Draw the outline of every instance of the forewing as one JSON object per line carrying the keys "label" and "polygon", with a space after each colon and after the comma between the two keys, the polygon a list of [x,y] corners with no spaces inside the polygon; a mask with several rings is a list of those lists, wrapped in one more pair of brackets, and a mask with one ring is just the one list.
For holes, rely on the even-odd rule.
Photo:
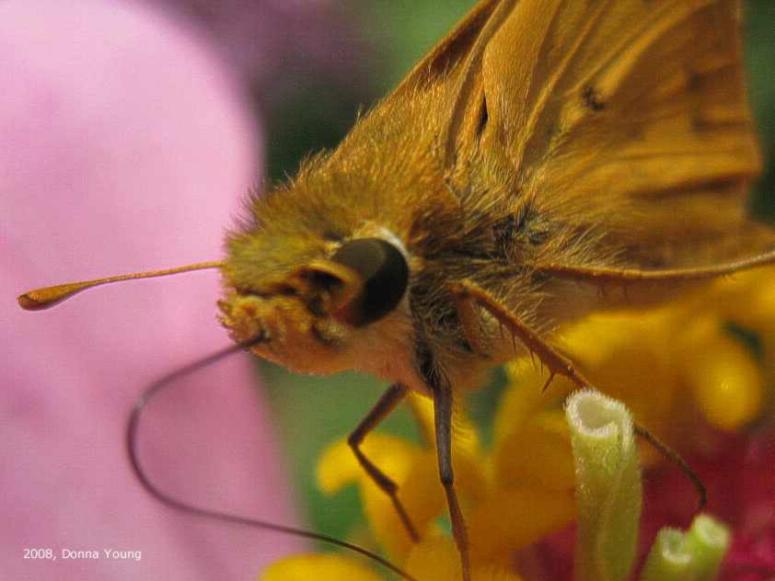
{"label": "forewing", "polygon": [[517,1],[484,50],[478,77],[487,111],[487,124],[479,138],[483,149],[504,152],[516,171],[515,199],[532,197],[537,210],[582,230],[597,232],[615,255],[630,266],[653,267],[687,266],[734,258],[770,247],[775,238],[768,229],[755,227],[747,215],[744,201],[749,182],[759,171],[760,161],[743,79],[740,39],[740,3],[736,0],[525,0]]}

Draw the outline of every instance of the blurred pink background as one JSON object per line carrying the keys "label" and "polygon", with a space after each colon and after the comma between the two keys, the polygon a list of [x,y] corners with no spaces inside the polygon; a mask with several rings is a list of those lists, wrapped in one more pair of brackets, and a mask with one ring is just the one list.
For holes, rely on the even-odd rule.
{"label": "blurred pink background", "polygon": [[[3,444],[0,562],[5,579],[170,579],[254,579],[264,564],[302,546],[298,540],[184,516],[154,502],[133,478],[125,456],[123,438],[127,413],[143,386],[168,371],[228,344],[228,337],[215,321],[218,276],[213,270],[163,280],[128,283],[89,292],[46,313],[22,312],[14,296],[33,287],[130,271],[172,266],[220,257],[223,232],[238,211],[243,194],[260,175],[260,138],[237,72],[205,37],[146,4],[85,1],[67,3],[7,1],[0,4],[0,198],[3,221],[0,229]],[[278,447],[247,356],[239,355],[184,382],[152,407],[144,423],[142,448],[148,470],[164,489],[198,503],[289,524],[296,521]],[[141,560],[111,560],[102,555],[104,548],[141,552]],[[64,559],[61,550],[99,550],[100,560]],[[57,560],[25,559],[25,549],[51,548]]]}

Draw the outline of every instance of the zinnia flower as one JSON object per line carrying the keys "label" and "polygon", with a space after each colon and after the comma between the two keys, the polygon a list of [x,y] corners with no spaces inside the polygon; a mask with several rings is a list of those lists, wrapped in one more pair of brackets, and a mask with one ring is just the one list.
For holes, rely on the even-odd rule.
{"label": "zinnia flower", "polygon": [[[458,485],[469,530],[474,579],[565,579],[574,573],[578,579],[625,579],[640,568],[659,528],[680,526],[689,532],[665,529],[658,536],[641,578],[650,581],[672,570],[675,579],[710,579],[721,570],[771,571],[772,549],[766,547],[774,520],[775,489],[763,474],[769,456],[752,427],[767,433],[774,353],[775,298],[771,268],[720,281],[658,310],[595,315],[565,330],[557,339],[597,388],[627,405],[598,401],[584,413],[571,414],[585,405],[571,402],[585,395],[563,378],[557,378],[546,393],[541,393],[548,374],[526,357],[507,367],[511,384],[501,399],[494,420],[494,442],[489,449],[481,444],[462,407],[457,413],[455,463]],[[420,445],[378,432],[366,438],[363,451],[399,483],[399,495],[423,538],[413,546],[385,496],[361,470],[343,440],[332,445],[321,460],[318,474],[322,489],[333,494],[349,482],[358,484],[373,541],[410,574],[424,580],[451,579],[460,575],[455,547],[439,520],[447,513],[443,493],[438,482],[432,438]],[[710,515],[692,520],[698,499],[685,474],[651,447],[641,445],[640,460],[647,486],[643,502],[632,432],[633,419],[685,455],[708,487]],[[288,569],[311,572],[317,556],[299,556],[273,565],[263,577],[268,581],[282,580]],[[433,434],[429,401],[418,396],[410,400],[424,434]],[[368,566],[347,556],[327,556],[327,566]],[[732,551],[724,566],[720,562],[731,542]],[[572,392],[567,415],[562,404]],[[593,439],[576,437],[590,431]],[[568,543],[569,530],[577,540]],[[738,446],[723,445],[731,438]]]}

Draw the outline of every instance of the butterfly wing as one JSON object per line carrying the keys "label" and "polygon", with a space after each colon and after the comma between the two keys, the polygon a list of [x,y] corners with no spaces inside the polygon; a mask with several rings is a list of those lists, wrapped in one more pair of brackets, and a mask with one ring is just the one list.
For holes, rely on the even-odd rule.
{"label": "butterfly wing", "polygon": [[[537,198],[537,203],[560,220],[603,231],[605,242],[630,265],[652,268],[698,265],[761,251],[775,240],[771,233],[753,225],[747,213],[745,201],[749,183],[759,170],[760,161],[743,79],[740,33],[740,3],[736,0],[582,1],[578,2],[520,2],[489,45],[483,59],[484,88],[500,138],[518,170],[524,190]],[[513,57],[530,49],[527,59]]]}
{"label": "butterfly wing", "polygon": [[740,37],[740,0],[503,0],[480,2],[462,24],[418,65],[401,87],[434,81],[455,83],[462,99],[453,110],[447,140],[453,165],[456,152],[465,152],[474,140],[481,151],[496,151],[508,159],[517,176],[513,190],[514,206],[529,202],[536,212],[579,232],[594,232],[620,267],[659,268],[694,266],[738,258],[775,247],[772,229],[756,225],[746,212],[747,187],[760,170],[760,159],[745,88]]}

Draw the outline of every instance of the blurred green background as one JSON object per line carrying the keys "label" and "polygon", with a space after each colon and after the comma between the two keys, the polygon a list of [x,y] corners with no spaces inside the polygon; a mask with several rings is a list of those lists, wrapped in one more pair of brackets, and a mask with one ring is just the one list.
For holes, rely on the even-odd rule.
{"label": "blurred green background", "polygon": [[[387,92],[402,76],[473,4],[471,0],[416,1],[377,0],[349,2],[348,8],[371,53],[363,55],[365,78],[354,78],[350,84],[334,84],[322,78],[304,78],[285,91],[282,98],[263,100],[261,104],[267,123],[268,143],[267,160],[270,177],[274,182],[294,173],[302,157],[311,151],[335,145],[351,126],[357,111]],[[365,375],[345,374],[329,378],[298,377],[267,363],[259,363],[259,371],[270,397],[279,432],[287,452],[288,468],[297,488],[297,500],[313,528],[340,537],[351,535],[361,516],[354,488],[332,498],[323,496],[317,489],[314,476],[317,459],[327,444],[348,434],[379,396],[386,386]],[[775,145],[775,3],[771,0],[756,0],[748,3],[746,51],[750,78],[750,90],[760,130],[761,141],[767,161],[766,170],[752,199],[756,213],[771,221],[775,216],[775,166],[772,162]],[[470,409],[481,425],[486,425],[504,381],[502,372],[494,372],[492,385],[473,395]],[[380,428],[414,438],[415,432],[409,414],[400,409]]]}

